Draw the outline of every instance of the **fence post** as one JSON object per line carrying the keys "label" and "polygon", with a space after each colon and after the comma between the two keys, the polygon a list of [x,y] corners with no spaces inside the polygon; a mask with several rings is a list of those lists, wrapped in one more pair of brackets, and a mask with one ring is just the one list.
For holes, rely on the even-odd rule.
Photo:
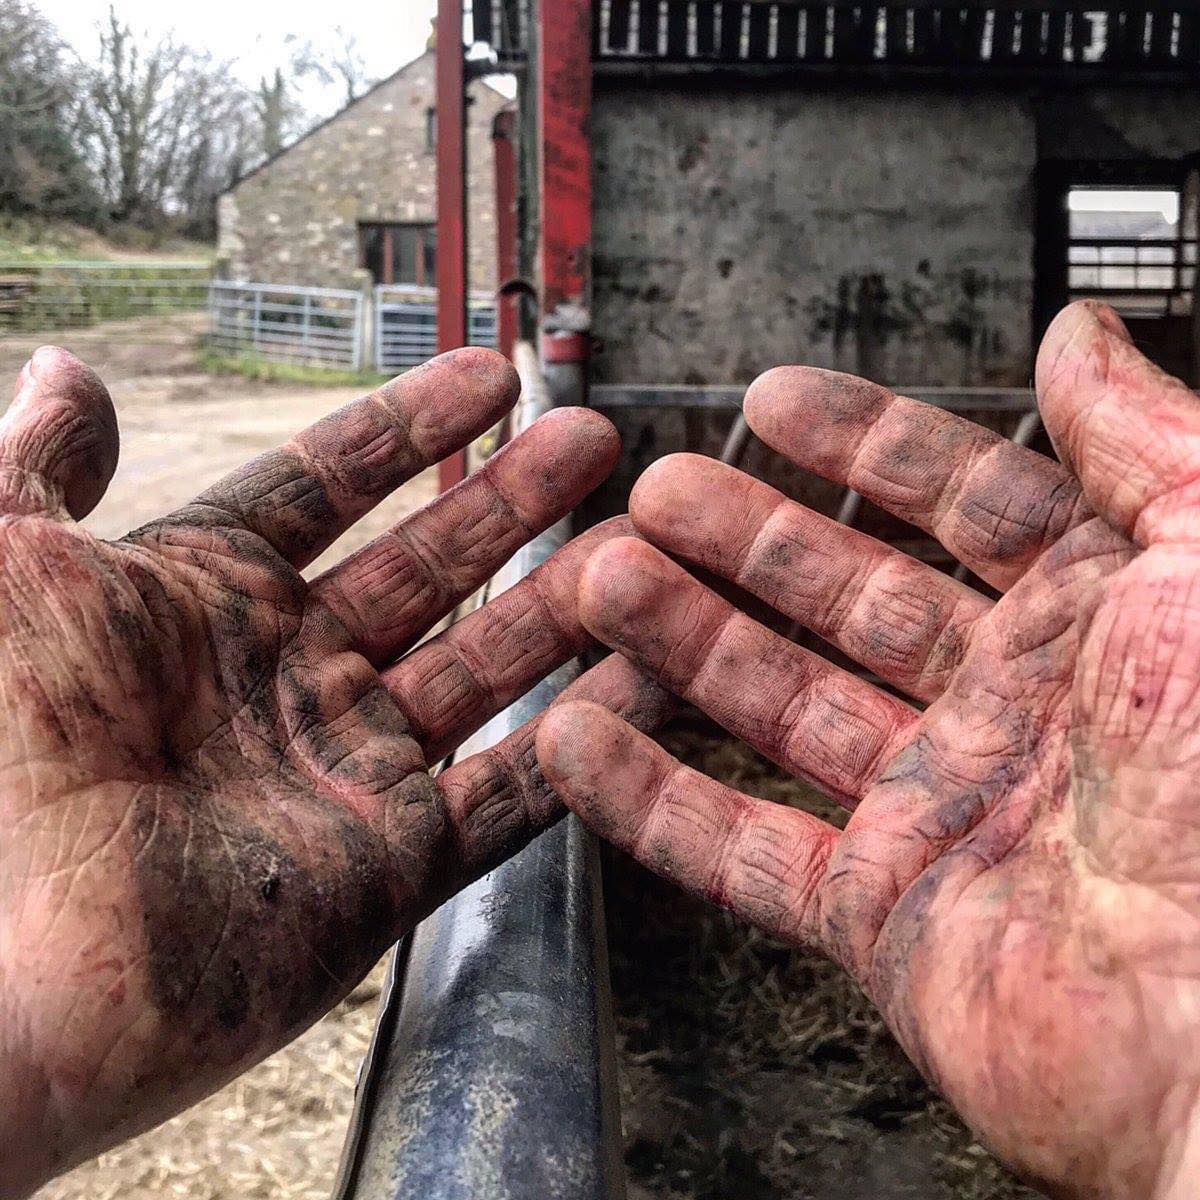
{"label": "fence post", "polygon": [[252,348],[257,353],[260,348],[260,329],[261,315],[262,293],[261,289],[256,287],[254,291]]}
{"label": "fence post", "polygon": [[385,362],[384,337],[383,291],[381,286],[377,286],[373,289],[372,296],[373,354],[373,364],[376,371],[386,372],[389,368]]}
{"label": "fence post", "polygon": [[352,368],[355,372],[361,371],[364,358],[364,344],[367,327],[370,323],[368,315],[370,306],[366,304],[363,292],[360,289],[355,298]]}
{"label": "fence post", "polygon": [[362,370],[364,363],[368,363],[376,370],[381,369],[381,359],[379,321],[377,307],[377,290],[371,277],[365,273],[360,285],[357,306],[357,321],[355,345],[355,370]]}

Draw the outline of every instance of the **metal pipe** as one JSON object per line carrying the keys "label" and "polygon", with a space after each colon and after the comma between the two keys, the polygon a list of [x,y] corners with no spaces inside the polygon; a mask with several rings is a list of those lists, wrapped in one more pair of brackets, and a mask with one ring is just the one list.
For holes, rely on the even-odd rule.
{"label": "metal pipe", "polygon": [[750,430],[744,413],[739,412],[728,436],[722,451],[721,458],[722,462],[735,467],[739,465],[749,440]]}
{"label": "metal pipe", "polygon": [[[511,108],[500,111],[494,119],[492,131],[496,217],[497,283],[501,289],[519,276],[517,220],[517,177],[515,139],[516,113]],[[517,335],[517,296],[503,290],[497,293],[497,346],[501,353],[511,359]]]}
{"label": "metal pipe", "polygon": [[[438,0],[435,54],[437,129],[436,161],[437,181],[437,225],[438,239],[436,263],[438,352],[442,353],[467,345],[467,258],[465,90],[463,28],[463,0]],[[439,488],[444,491],[463,479],[466,473],[466,450],[456,451],[439,465]]]}
{"label": "metal pipe", "polygon": [[[369,1063],[360,1087],[357,1147],[346,1150],[339,1198],[355,1200],[621,1200],[624,1187],[603,906],[596,844],[573,816],[533,841],[522,853],[458,894],[417,928],[397,962]],[[469,755],[502,739],[546,707],[577,672],[571,663],[560,669],[475,735],[459,753]],[[523,429],[556,399],[540,374],[532,347],[518,342],[514,354],[524,385],[516,426]],[[565,520],[526,546],[494,580],[489,592],[506,589],[544,560],[570,536]]]}
{"label": "metal pipe", "polygon": [[586,362],[590,348],[590,314],[592,211],[591,150],[588,130],[591,110],[591,0],[541,0],[537,6],[536,68],[539,184],[541,200],[539,296],[543,327],[542,358],[547,363]]}

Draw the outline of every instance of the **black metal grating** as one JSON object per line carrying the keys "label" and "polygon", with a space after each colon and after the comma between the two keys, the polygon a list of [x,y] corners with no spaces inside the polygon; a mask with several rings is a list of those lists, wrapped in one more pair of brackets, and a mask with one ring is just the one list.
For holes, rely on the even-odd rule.
{"label": "black metal grating", "polygon": [[[1121,5],[1093,3],[948,3],[808,4],[782,0],[594,0],[593,57],[596,61],[917,68],[1076,69],[1095,72],[1200,71],[1200,4]],[[527,45],[528,0],[474,0],[475,39],[490,45],[502,62],[522,59]]]}

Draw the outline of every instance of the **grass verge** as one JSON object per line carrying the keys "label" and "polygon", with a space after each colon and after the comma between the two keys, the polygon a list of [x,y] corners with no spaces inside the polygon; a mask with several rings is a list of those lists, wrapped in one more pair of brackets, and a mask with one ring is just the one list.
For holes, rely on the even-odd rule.
{"label": "grass verge", "polygon": [[375,386],[389,379],[389,375],[373,371],[354,371],[272,361],[256,355],[225,355],[206,350],[201,356],[201,367],[207,373],[219,375],[234,375],[252,382],[278,382],[317,386]]}

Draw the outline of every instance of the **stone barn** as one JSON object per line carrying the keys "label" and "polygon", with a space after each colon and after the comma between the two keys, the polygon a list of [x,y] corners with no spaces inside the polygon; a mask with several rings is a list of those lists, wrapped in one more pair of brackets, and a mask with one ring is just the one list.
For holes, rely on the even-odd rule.
{"label": "stone barn", "polygon": [[[436,254],[436,136],[434,52],[427,51],[239,180],[218,202],[218,265],[227,279],[295,285],[352,288],[368,283],[434,287]],[[469,277],[471,289],[492,292],[496,285],[495,226],[491,136],[494,117],[508,101],[481,80],[470,87],[468,126]]]}

